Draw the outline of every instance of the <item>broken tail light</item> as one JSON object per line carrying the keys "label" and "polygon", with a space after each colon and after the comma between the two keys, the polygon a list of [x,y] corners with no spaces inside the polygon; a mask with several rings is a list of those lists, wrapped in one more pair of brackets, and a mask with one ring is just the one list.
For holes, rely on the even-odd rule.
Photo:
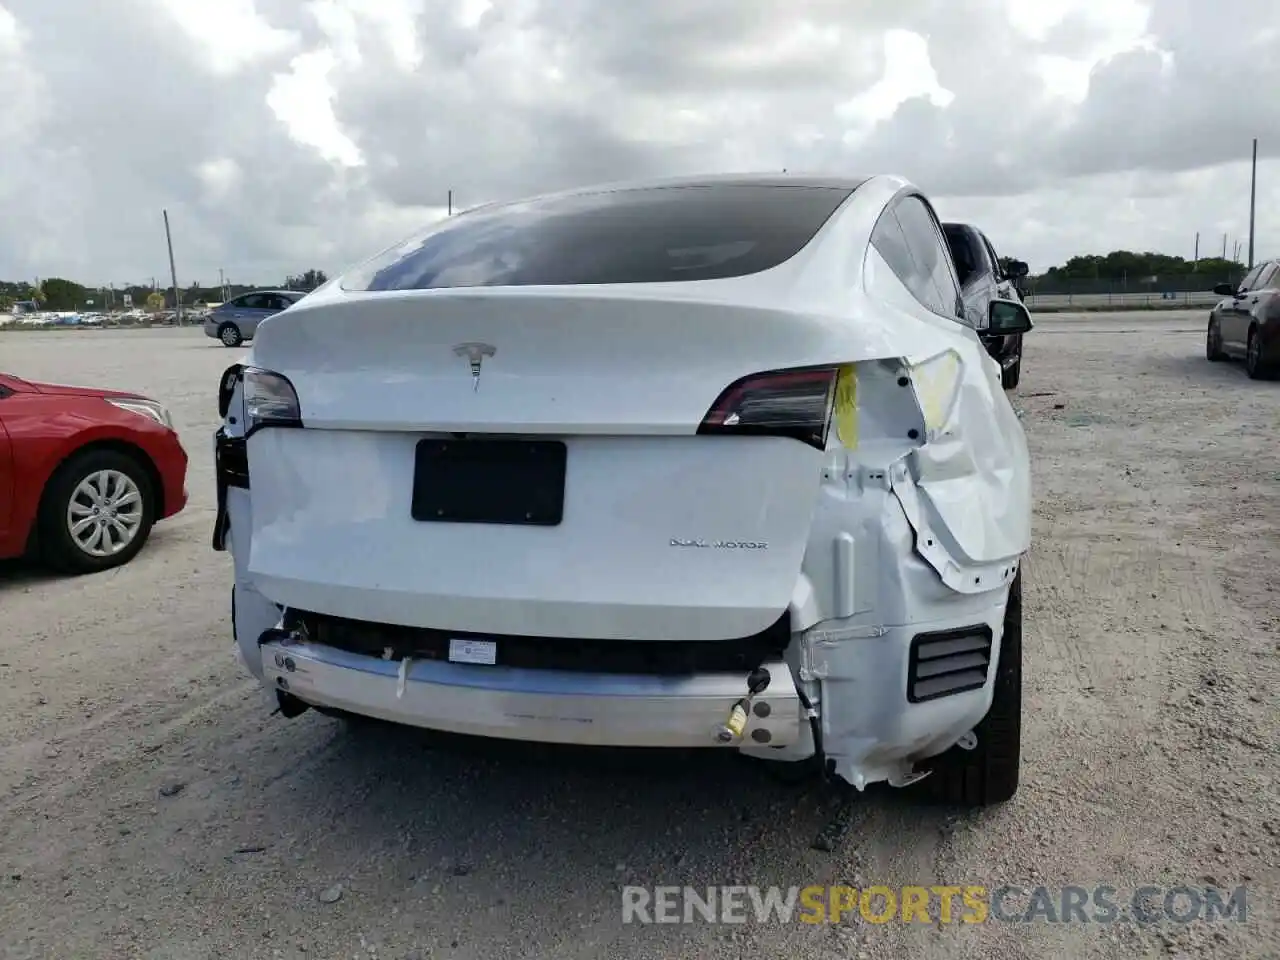
{"label": "broken tail light", "polygon": [[697,432],[702,435],[717,434],[790,437],[825,450],[839,370],[836,366],[775,371],[751,375],[738,380],[723,391],[704,418]]}
{"label": "broken tail light", "polygon": [[243,371],[244,405],[246,422],[244,431],[246,438],[258,429],[268,426],[301,427],[302,423],[299,401],[294,387],[284,375],[255,367],[245,367]]}

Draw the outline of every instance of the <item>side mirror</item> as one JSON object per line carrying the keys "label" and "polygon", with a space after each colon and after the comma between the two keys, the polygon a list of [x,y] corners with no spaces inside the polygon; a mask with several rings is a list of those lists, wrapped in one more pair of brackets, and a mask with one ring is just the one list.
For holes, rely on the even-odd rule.
{"label": "side mirror", "polygon": [[1008,262],[1005,272],[1006,276],[1011,279],[1022,279],[1028,276],[1029,272],[1029,267],[1027,263],[1019,260],[1013,260]]}
{"label": "side mirror", "polygon": [[1222,296],[1234,296],[1237,292],[1237,288],[1234,284],[1226,283],[1221,283],[1214,286],[1212,292],[1217,295]]}
{"label": "side mirror", "polygon": [[1005,336],[1021,334],[1032,330],[1033,326],[1029,312],[1022,303],[1012,300],[995,299],[990,302],[988,311],[989,317],[988,334]]}

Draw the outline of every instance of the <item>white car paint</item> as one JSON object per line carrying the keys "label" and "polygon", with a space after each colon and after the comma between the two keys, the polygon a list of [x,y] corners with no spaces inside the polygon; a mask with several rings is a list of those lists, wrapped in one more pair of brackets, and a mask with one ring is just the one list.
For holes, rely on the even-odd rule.
{"label": "white car paint", "polygon": [[[676,283],[349,292],[334,280],[262,327],[245,363],[284,375],[296,388],[304,429],[261,428],[246,439],[251,488],[227,491],[228,545],[235,558],[235,629],[240,655],[254,676],[305,701],[427,727],[526,739],[622,745],[714,745],[715,724],[747,690],[716,675],[677,682],[421,661],[403,665],[326,648],[301,637],[262,636],[289,607],[354,620],[481,634],[651,642],[716,640],[752,635],[789,613],[792,634],[769,718],[752,717],[733,747],[776,760],[813,754],[812,718],[834,772],[860,788],[873,781],[907,782],[917,761],[943,752],[971,733],[991,705],[992,679],[976,690],[910,705],[904,694],[908,647],[918,633],[979,624],[990,628],[996,658],[1008,590],[1030,541],[1030,482],[1026,440],[991,360],[972,329],[922,307],[868,242],[878,216],[910,183],[879,176],[860,186],[799,253],[774,268],[744,277]],[[569,448],[564,520],[550,527],[415,522],[408,513],[417,440],[455,432],[560,438]],[[764,370],[841,364],[845,372],[825,452],[787,437],[700,437],[697,427],[725,387]],[[466,341],[495,345],[477,384],[453,347]],[[237,385],[224,430],[244,435],[243,383]],[[691,548],[682,541],[753,543],[757,548]],[[768,747],[750,739],[759,727],[771,733]]]}

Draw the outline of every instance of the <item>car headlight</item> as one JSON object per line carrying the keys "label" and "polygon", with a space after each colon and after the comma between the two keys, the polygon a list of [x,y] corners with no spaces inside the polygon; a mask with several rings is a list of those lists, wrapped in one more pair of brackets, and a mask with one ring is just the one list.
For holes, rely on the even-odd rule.
{"label": "car headlight", "polygon": [[169,412],[166,407],[154,401],[139,399],[122,399],[108,398],[107,402],[120,409],[150,418],[168,429],[173,429],[173,423]]}

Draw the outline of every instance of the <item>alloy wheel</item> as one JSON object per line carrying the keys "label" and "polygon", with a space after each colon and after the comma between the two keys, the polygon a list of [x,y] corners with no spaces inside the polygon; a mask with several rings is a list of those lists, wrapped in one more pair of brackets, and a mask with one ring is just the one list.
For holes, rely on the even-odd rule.
{"label": "alloy wheel", "polygon": [[143,517],[142,494],[134,480],[120,470],[104,469],[89,474],[76,487],[69,501],[66,512],[66,524],[72,540],[81,551],[92,557],[108,557],[119,553],[130,545],[139,532]]}

